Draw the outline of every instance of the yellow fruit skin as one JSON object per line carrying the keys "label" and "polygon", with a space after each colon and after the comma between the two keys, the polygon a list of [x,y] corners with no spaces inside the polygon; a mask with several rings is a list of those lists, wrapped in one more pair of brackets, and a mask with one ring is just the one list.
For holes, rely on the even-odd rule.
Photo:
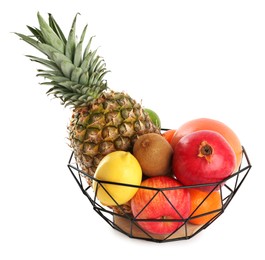
{"label": "yellow fruit skin", "polygon": [[[140,165],[137,160],[130,152],[120,151],[116,151],[110,153],[103,158],[100,162],[97,168],[94,176],[95,178],[92,185],[93,189],[96,193],[97,198],[103,205],[110,206],[114,206],[121,205],[129,201],[134,195],[138,189],[137,187],[131,187],[122,184],[136,185],[139,186],[142,180],[142,171]],[[98,182],[100,181],[106,181],[108,182],[123,183],[121,184],[113,184]]]}

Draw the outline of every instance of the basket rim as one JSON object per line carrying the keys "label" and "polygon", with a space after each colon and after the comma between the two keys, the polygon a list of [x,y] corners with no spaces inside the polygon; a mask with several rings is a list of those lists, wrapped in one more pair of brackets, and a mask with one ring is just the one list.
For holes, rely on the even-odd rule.
{"label": "basket rim", "polygon": [[[247,165],[242,168],[240,164],[238,171],[234,172],[225,178],[220,180],[220,181],[204,183],[188,185],[184,185],[181,182],[179,186],[169,187],[153,187],[133,184],[118,182],[101,180],[96,178],[95,177],[88,174],[80,169],[77,163],[75,163],[76,165],[75,167],[72,163],[73,158],[74,160],[74,151],[72,151],[67,167],[76,170],[85,177],[89,179],[90,179],[91,183],[93,180],[99,184],[109,184],[114,185],[125,186],[135,188],[152,190],[159,191],[173,190],[180,189],[200,188],[203,187],[213,187],[213,190],[235,176],[238,175],[246,170],[251,168],[252,166],[250,162],[249,158],[243,145],[242,147],[242,155],[244,155],[246,159],[247,163]],[[177,180],[174,176],[170,177],[173,178]],[[167,176],[165,175],[160,175],[163,176]]]}

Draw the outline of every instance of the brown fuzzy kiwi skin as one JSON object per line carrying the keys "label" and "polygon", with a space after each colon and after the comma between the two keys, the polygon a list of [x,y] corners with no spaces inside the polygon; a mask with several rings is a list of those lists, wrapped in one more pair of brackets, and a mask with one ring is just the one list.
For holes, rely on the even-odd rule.
{"label": "brown fuzzy kiwi skin", "polygon": [[146,176],[151,177],[157,176],[166,175],[170,172],[171,168],[171,163],[173,155],[173,150],[171,146],[163,136],[159,134],[153,133],[149,133],[141,136],[137,139],[134,145],[133,150],[133,154],[138,161],[141,167],[143,172]]}

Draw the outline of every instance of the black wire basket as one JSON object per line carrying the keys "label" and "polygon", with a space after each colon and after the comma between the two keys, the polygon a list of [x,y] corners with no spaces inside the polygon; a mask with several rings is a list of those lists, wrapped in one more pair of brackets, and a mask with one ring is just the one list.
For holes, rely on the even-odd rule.
{"label": "black wire basket", "polygon": [[[225,210],[243,183],[251,168],[251,165],[245,149],[242,147],[243,151],[241,164],[238,171],[234,173],[220,182],[188,186],[172,187],[172,189],[200,188],[202,186],[209,186],[212,188],[207,197],[217,189],[220,190],[221,202],[221,208],[195,216],[199,217],[211,214],[213,217],[204,224],[199,225],[191,224],[190,221],[193,217],[192,213],[188,218],[180,219],[149,219],[144,221],[158,221],[165,222],[163,221],[181,222],[181,225],[169,234],[163,235],[150,233],[142,228],[139,221],[143,221],[133,217],[133,215],[128,211],[124,209],[123,205],[118,205],[114,207],[115,208],[102,205],[97,199],[96,192],[92,189],[91,184],[93,181],[97,181],[99,185],[106,183],[114,185],[123,185],[135,187],[142,189],[148,189],[148,187],[138,186],[112,182],[107,182],[98,180],[82,171],[77,164],[74,157],[74,153],[71,154],[68,164],[68,167],[72,175],[76,181],[83,194],[87,197],[93,208],[99,215],[103,219],[113,228],[131,238],[146,240],[156,242],[165,242],[190,239],[214,222]],[[157,188],[155,193],[164,192],[163,188]]]}

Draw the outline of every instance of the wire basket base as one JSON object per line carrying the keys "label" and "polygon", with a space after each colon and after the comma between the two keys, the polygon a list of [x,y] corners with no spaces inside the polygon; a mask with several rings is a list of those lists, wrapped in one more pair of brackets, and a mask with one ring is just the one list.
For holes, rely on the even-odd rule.
{"label": "wire basket base", "polygon": [[[184,221],[182,225],[173,232],[166,235],[151,234],[142,229],[135,218],[129,213],[119,206],[120,212],[118,212],[112,208],[102,205],[97,199],[95,193],[89,183],[93,182],[93,178],[80,170],[74,159],[74,154],[72,153],[69,160],[68,167],[72,175],[76,181],[83,194],[87,197],[93,208],[100,216],[103,219],[113,228],[131,238],[146,240],[156,242],[164,242],[182,240],[186,240],[191,238],[196,235],[215,221],[225,210],[227,206],[228,206],[242,184],[251,169],[250,161],[244,148],[242,146],[243,152],[242,162],[239,170],[221,182],[219,185],[222,202],[222,206],[208,222],[202,225],[194,225],[189,222],[189,218]],[[186,189],[189,186],[185,186]]]}

